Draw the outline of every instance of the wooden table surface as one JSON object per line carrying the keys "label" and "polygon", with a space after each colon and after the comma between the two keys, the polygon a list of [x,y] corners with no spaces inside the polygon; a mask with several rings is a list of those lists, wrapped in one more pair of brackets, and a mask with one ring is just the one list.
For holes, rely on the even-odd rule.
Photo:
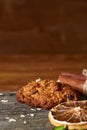
{"label": "wooden table surface", "polygon": [[38,54],[36,55],[0,55],[0,91],[16,91],[22,86],[28,83],[29,81],[34,80],[35,80],[40,77],[40,78],[44,79],[46,78],[53,79],[57,80],[58,76],[61,72],[67,72],[78,73],[82,73],[82,70],[87,68],[87,55],[85,54],[72,54],[74,55],[66,54],[54,54],[52,55],[48,54],[44,54],[42,55]]}

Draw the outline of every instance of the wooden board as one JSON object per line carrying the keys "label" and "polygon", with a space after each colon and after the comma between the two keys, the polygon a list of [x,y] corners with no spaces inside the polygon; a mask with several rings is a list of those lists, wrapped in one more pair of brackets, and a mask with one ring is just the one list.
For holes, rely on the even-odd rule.
{"label": "wooden board", "polygon": [[[17,93],[15,92],[3,92],[5,93],[0,93],[0,130],[52,130],[52,127],[48,119],[48,110],[46,110],[39,108],[31,108],[28,106],[24,104],[17,102],[15,94]],[[87,99],[87,97],[82,97],[82,101],[84,99]]]}
{"label": "wooden board", "polygon": [[9,92],[7,93],[0,93],[0,130],[52,130],[52,126],[50,124],[47,115],[48,117],[48,112],[49,111],[45,110],[38,108],[31,108],[24,104],[22,104],[18,102],[17,101],[15,96],[16,92]]}

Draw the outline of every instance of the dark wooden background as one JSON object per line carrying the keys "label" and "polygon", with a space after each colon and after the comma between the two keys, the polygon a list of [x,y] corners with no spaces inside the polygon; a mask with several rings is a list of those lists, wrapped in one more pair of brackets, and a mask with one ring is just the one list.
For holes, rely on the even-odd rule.
{"label": "dark wooden background", "polygon": [[87,0],[0,0],[0,91],[13,91],[18,90],[18,88],[25,84],[27,84],[30,80],[34,80],[38,78],[38,77],[54,79],[56,80],[58,78],[58,74],[64,71],[66,71],[74,73],[81,73],[83,69],[86,69],[87,61],[87,25]]}
{"label": "dark wooden background", "polygon": [[0,0],[0,54],[16,54],[45,53],[87,53],[87,0]]}

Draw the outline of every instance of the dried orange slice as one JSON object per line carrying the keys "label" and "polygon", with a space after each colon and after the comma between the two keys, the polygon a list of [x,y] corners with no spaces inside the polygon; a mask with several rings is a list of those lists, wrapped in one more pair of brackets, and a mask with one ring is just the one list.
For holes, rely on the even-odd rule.
{"label": "dried orange slice", "polygon": [[49,111],[48,116],[50,121],[53,126],[62,126],[62,124],[65,128],[67,125],[69,129],[77,129],[82,130],[80,129],[85,129],[87,130],[87,100],[82,100],[84,101],[77,101],[65,102],[58,105],[54,107]]}

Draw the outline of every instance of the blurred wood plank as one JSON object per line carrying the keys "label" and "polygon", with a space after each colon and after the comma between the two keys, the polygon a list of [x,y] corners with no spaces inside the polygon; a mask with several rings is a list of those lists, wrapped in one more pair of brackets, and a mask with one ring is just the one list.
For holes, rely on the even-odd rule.
{"label": "blurred wood plank", "polygon": [[76,1],[70,0],[53,0],[40,0],[42,1],[38,0],[37,1],[33,0],[20,0],[22,1],[14,0],[1,0],[0,3],[0,54],[5,54],[3,53],[10,54],[17,54],[46,53],[83,53],[87,54],[87,5],[87,1],[85,0],[74,0]]}
{"label": "blurred wood plank", "polygon": [[82,55],[80,54],[76,55],[62,54],[50,55],[46,54],[42,55],[36,54],[38,55],[0,55],[0,91],[15,91],[19,89],[22,86],[28,83],[29,81],[34,80],[35,80],[40,77],[43,79],[45,79],[45,78],[57,80],[58,76],[61,72],[68,72],[77,73],[81,74],[83,69],[86,69],[87,67],[87,55]]}

